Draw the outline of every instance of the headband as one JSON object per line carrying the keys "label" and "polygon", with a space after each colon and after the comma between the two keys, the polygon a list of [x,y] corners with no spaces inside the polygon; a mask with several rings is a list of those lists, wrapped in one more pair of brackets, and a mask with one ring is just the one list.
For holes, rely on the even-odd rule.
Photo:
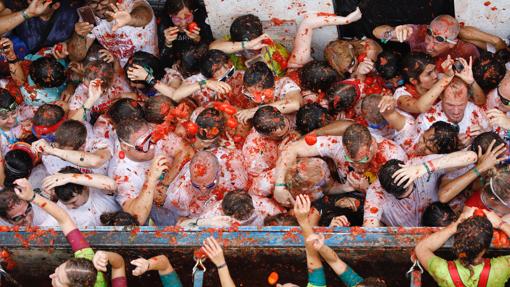
{"label": "headband", "polygon": [[32,129],[34,133],[35,136],[39,137],[43,135],[54,133],[66,119],[65,115],[64,117],[52,126],[40,126],[34,125]]}
{"label": "headband", "polygon": [[20,150],[26,152],[30,157],[31,158],[34,165],[35,166],[36,164],[40,159],[38,155],[38,154],[33,153],[32,148],[31,150],[31,145],[25,142],[22,142],[20,141],[13,144],[10,149],[11,151],[16,150]]}

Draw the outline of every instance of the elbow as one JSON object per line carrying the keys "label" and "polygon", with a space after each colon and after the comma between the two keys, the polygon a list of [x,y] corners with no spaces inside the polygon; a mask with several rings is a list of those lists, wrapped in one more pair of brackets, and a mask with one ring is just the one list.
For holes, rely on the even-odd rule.
{"label": "elbow", "polygon": [[444,203],[442,204],[447,204],[450,200],[448,196],[447,197],[447,192],[442,190],[440,190],[438,196],[439,202]]}

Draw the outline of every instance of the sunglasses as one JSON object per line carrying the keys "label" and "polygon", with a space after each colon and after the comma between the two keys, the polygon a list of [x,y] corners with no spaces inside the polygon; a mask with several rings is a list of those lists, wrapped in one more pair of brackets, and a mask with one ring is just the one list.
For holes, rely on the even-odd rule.
{"label": "sunglasses", "polygon": [[445,42],[453,44],[457,44],[457,42],[453,40],[451,40],[447,38],[440,35],[435,35],[432,30],[433,29],[428,28],[427,30],[427,34],[432,37],[435,41],[439,43],[443,43]]}
{"label": "sunglasses", "polygon": [[225,82],[234,75],[235,71],[235,67],[233,66],[219,79],[219,81]]}
{"label": "sunglasses", "polygon": [[184,18],[179,17],[175,16],[171,16],[172,21],[174,25],[178,25],[186,23],[189,23],[193,21],[193,16],[191,13]]}
{"label": "sunglasses", "polygon": [[499,98],[503,105],[508,106],[510,106],[510,100],[507,99],[502,96],[499,89],[499,85],[496,90],[497,92],[497,94]]}
{"label": "sunglasses", "polygon": [[19,215],[14,217],[8,220],[12,221],[10,222],[18,223],[25,219],[30,213],[32,210],[32,205],[29,203],[27,206],[26,210],[25,210],[24,214]]}
{"label": "sunglasses", "polygon": [[344,157],[345,161],[349,163],[353,163],[364,164],[369,162],[370,160],[371,159],[367,156],[366,156],[360,160],[358,161],[356,161],[352,159],[347,155],[345,153]]}
{"label": "sunglasses", "polygon": [[152,140],[152,132],[150,129],[147,134],[144,135],[137,139],[134,145],[131,144],[121,139],[122,142],[126,145],[135,149],[136,151],[146,153],[150,150],[151,145],[155,144]]}
{"label": "sunglasses", "polygon": [[217,184],[217,183],[218,180],[216,178],[213,182],[203,187],[193,182],[191,182],[193,188],[195,188],[197,190],[201,190],[201,188],[205,188],[206,190],[210,190],[214,188]]}

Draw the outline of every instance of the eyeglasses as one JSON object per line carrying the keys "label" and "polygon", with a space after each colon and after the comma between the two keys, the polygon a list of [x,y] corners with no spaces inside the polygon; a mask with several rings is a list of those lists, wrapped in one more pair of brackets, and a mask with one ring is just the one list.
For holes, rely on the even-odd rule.
{"label": "eyeglasses", "polygon": [[12,102],[7,108],[0,108],[0,118],[4,120],[8,118],[13,116],[16,111],[18,105],[16,102]]}
{"label": "eyeglasses", "polygon": [[234,75],[235,71],[235,67],[233,66],[218,80],[224,82],[226,81]]}
{"label": "eyeglasses", "polygon": [[498,96],[503,105],[508,106],[510,106],[510,100],[507,99],[502,96],[499,89],[499,85],[496,89],[497,93]]}
{"label": "eyeglasses", "polygon": [[19,215],[14,217],[8,220],[14,223],[18,223],[25,219],[30,213],[32,210],[32,205],[29,203],[27,206],[26,210],[25,210],[24,214]]}
{"label": "eyeglasses", "polygon": [[195,188],[197,190],[201,190],[203,188],[207,189],[205,190],[210,190],[214,188],[215,187],[216,187],[218,179],[216,178],[213,182],[203,187],[193,182],[191,182],[193,188]]}
{"label": "eyeglasses", "polygon": [[152,140],[152,130],[149,130],[146,134],[137,139],[134,145],[133,145],[129,143],[124,140],[120,139],[124,144],[135,149],[136,151],[146,153],[150,150],[151,145],[155,144]]}
{"label": "eyeglasses", "polygon": [[366,156],[360,160],[358,161],[356,161],[352,159],[346,154],[344,156],[345,161],[349,163],[353,163],[364,164],[369,162],[370,160],[371,159],[367,156]]}
{"label": "eyeglasses", "polygon": [[435,35],[432,30],[433,29],[428,28],[427,30],[427,34],[432,37],[435,41],[439,43],[443,43],[445,42],[453,44],[457,44],[457,42],[453,40],[451,40],[447,38],[440,35]]}

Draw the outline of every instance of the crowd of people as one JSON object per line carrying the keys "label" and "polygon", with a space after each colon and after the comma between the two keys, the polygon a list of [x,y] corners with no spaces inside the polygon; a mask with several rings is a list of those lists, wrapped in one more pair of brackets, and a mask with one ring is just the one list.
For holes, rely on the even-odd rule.
{"label": "crowd of people", "polygon": [[[160,14],[156,14],[146,0],[1,0],[0,5],[0,117],[0,226],[61,226],[76,256],[59,266],[51,276],[53,286],[107,286],[103,271],[111,264],[112,286],[127,286],[123,258],[114,252],[93,251],[77,227],[137,225],[198,227],[265,226],[301,226],[306,248],[309,286],[326,286],[321,257],[347,286],[387,286],[381,278],[362,278],[341,260],[314,230],[314,226],[345,227],[354,226],[445,227],[416,245],[416,257],[440,286],[503,286],[510,275],[510,257],[483,259],[496,229],[510,236],[510,149],[510,49],[504,40],[474,27],[461,25],[453,16],[439,15],[426,25],[378,26],[364,39],[331,39],[320,60],[312,56],[312,38],[315,28],[350,24],[363,18],[359,8],[345,17],[318,11],[305,13],[298,27],[293,46],[287,48],[265,33],[258,14],[235,15],[228,35],[214,39],[203,2],[191,0],[167,0]],[[146,260],[142,258],[132,261],[135,277],[149,270],[158,270],[164,286],[182,286],[167,257],[163,255]],[[218,268],[222,286],[234,286],[220,244],[213,237],[204,241],[204,252]],[[454,262],[433,255],[454,234]],[[394,49],[388,42],[399,42],[406,50]]]}

